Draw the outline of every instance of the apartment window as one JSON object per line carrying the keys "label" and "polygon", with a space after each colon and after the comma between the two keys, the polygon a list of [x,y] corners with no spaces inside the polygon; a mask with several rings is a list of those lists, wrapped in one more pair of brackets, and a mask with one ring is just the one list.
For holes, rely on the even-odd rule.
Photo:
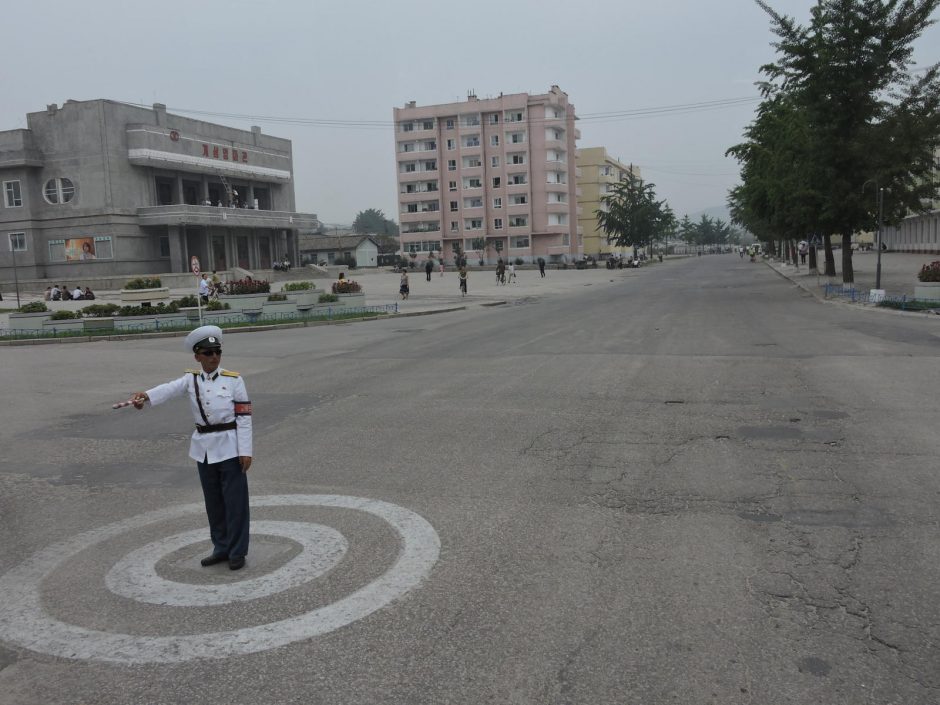
{"label": "apartment window", "polygon": [[403,132],[412,132],[414,129],[414,124],[411,122],[404,122],[406,123],[402,123],[401,128]]}
{"label": "apartment window", "polygon": [[491,167],[494,168],[498,168],[500,165],[500,160],[499,156],[492,156],[491,159]]}
{"label": "apartment window", "polygon": [[472,127],[480,125],[480,118],[479,114],[474,114],[472,115],[463,116],[461,120],[461,126],[466,127]]}
{"label": "apartment window", "polygon": [[514,144],[519,144],[525,142],[525,132],[516,132],[510,134],[510,142]]}
{"label": "apartment window", "polygon": [[458,202],[456,201],[450,201],[449,205],[451,213],[452,212],[456,212],[458,209]]}
{"label": "apartment window", "polygon": [[480,146],[479,135],[471,135],[464,137],[463,142],[463,146],[467,148],[476,147]]}
{"label": "apartment window", "polygon": [[402,165],[403,169],[402,168],[403,172],[407,173],[416,172],[417,170],[417,166],[415,162],[409,162]]}
{"label": "apartment window", "polygon": [[497,135],[492,135],[490,140],[491,146],[495,146],[493,147],[499,146],[499,136]]}
{"label": "apartment window", "polygon": [[463,157],[463,168],[476,168],[482,166],[482,162],[480,158],[476,156],[470,157]]}
{"label": "apartment window", "polygon": [[433,151],[437,149],[436,140],[429,140],[422,143],[422,151]]}
{"label": "apartment window", "polygon": [[168,236],[159,236],[159,256],[162,258],[170,258],[170,245]]}
{"label": "apartment window", "polygon": [[424,162],[424,171],[433,171],[437,170],[437,164],[436,160],[429,160]]}
{"label": "apartment window", "polygon": [[567,246],[571,245],[570,244],[570,233],[566,233],[562,235],[562,245]]}
{"label": "apartment window", "polygon": [[488,116],[488,120],[489,124],[494,125],[499,123],[499,115],[495,113]]}
{"label": "apartment window", "polygon": [[509,227],[523,227],[527,225],[527,216],[515,216],[510,219]]}
{"label": "apartment window", "polygon": [[471,188],[482,188],[482,180],[479,178],[470,178],[467,180],[468,186],[466,187]]}
{"label": "apartment window", "polygon": [[427,182],[425,185],[425,190],[429,192],[436,192],[438,189],[438,185],[436,181],[432,182]]}
{"label": "apartment window", "polygon": [[495,219],[494,220],[494,229],[498,230],[503,228],[503,221],[501,218],[497,218]]}
{"label": "apartment window", "polygon": [[524,113],[521,111],[510,111],[506,113],[506,122],[520,122],[524,120]]}
{"label": "apartment window", "polygon": [[457,191],[457,182],[455,181],[449,181],[449,185],[448,189],[452,192]]}
{"label": "apartment window", "polygon": [[523,185],[527,183],[527,176],[524,174],[515,174],[510,177],[512,185]]}
{"label": "apartment window", "polygon": [[14,207],[21,207],[23,204],[22,200],[20,182],[19,180],[4,182],[5,205],[9,208]]}
{"label": "apartment window", "polygon": [[448,150],[452,150],[456,149],[456,140],[451,138],[449,138],[446,142],[446,149]]}
{"label": "apartment window", "polygon": [[521,153],[511,154],[511,163],[515,165],[520,165],[526,163],[525,154]]}
{"label": "apartment window", "polygon": [[422,128],[425,130],[429,130],[434,129],[434,124],[433,120],[424,120],[422,124]]}
{"label": "apartment window", "polygon": [[549,214],[548,221],[548,225],[568,225],[568,218],[566,214]]}
{"label": "apartment window", "polygon": [[450,230],[451,232],[455,232],[459,231],[459,223],[456,221],[451,221],[450,224]]}
{"label": "apartment window", "polygon": [[61,177],[57,177],[47,181],[44,187],[43,194],[46,201],[51,204],[68,203],[74,198],[75,188],[72,181],[67,178]]}
{"label": "apartment window", "polygon": [[515,195],[511,197],[510,205],[523,205],[527,204],[527,195],[523,194],[519,195]]}
{"label": "apartment window", "polygon": [[492,200],[494,210],[495,209],[499,209],[502,208],[502,199],[501,197],[497,197]]}
{"label": "apartment window", "polygon": [[447,130],[453,130],[455,126],[455,122],[453,118],[449,118],[451,119],[446,119],[445,126]]}
{"label": "apartment window", "polygon": [[515,236],[510,238],[510,247],[518,249],[521,248],[529,248],[529,236]]}
{"label": "apartment window", "polygon": [[49,261],[54,262],[63,262],[67,260],[66,253],[66,240],[48,240]]}
{"label": "apartment window", "polygon": [[409,153],[415,151],[415,144],[410,142],[408,143],[402,143],[400,152],[404,153]]}
{"label": "apartment window", "polygon": [[482,224],[482,219],[469,219],[467,222],[467,229],[470,230],[482,229],[483,225]]}
{"label": "apartment window", "polygon": [[448,160],[448,171],[455,171],[457,167],[457,165],[456,160]]}
{"label": "apartment window", "polygon": [[25,233],[21,232],[17,232],[15,233],[9,233],[9,247],[11,252],[21,252],[27,250],[26,237]]}
{"label": "apartment window", "polygon": [[494,177],[493,176],[492,181],[493,188],[499,188],[501,185],[501,177]]}
{"label": "apartment window", "polygon": [[464,208],[483,208],[483,199],[479,197],[473,197],[464,199]]}
{"label": "apartment window", "polygon": [[409,213],[417,213],[418,211],[418,204],[407,204],[406,207],[406,212]]}

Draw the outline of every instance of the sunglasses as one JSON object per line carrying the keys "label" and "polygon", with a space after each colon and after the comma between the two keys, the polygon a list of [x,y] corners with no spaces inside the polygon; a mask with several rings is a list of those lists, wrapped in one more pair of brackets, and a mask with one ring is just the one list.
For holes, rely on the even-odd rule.
{"label": "sunglasses", "polygon": [[206,357],[221,356],[222,352],[221,349],[205,349],[199,351],[199,355],[200,354]]}

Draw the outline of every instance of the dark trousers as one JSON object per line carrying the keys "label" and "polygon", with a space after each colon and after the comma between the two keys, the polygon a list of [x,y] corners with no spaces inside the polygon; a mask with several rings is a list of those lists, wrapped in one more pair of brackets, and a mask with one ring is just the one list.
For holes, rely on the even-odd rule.
{"label": "dark trousers", "polygon": [[214,554],[227,555],[230,559],[243,557],[247,554],[249,542],[249,500],[247,474],[242,472],[239,459],[235,457],[216,463],[198,462],[197,466],[203,491]]}

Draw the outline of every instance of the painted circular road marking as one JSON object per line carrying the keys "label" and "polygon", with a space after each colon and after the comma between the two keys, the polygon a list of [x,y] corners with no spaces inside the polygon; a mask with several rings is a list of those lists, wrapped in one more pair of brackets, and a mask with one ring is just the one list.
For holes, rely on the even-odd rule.
{"label": "painted circular road marking", "polygon": [[68,624],[46,614],[41,604],[40,589],[43,579],[77,553],[103,541],[152,523],[203,512],[204,504],[196,503],[153,511],[80,534],[38,552],[0,578],[0,639],[34,651],[65,658],[133,664],[182,662],[202,658],[220,658],[261,652],[327,633],[370,615],[419,585],[429,574],[439,556],[440,540],[433,527],[421,516],[402,507],[377,500],[337,495],[277,495],[254,498],[250,504],[254,507],[292,506],[323,506],[364,512],[385,520],[398,534],[401,541],[400,551],[394,562],[384,574],[338,601],[296,616],[266,624],[212,633],[159,637],[112,633]]}
{"label": "painted circular road marking", "polygon": [[277,535],[297,541],[303,546],[303,552],[280,568],[255,578],[222,584],[185,584],[165,579],[157,574],[156,563],[168,553],[195,543],[205,543],[206,529],[184,532],[149,544],[126,555],[105,575],[105,584],[111,592],[135,600],[155,604],[175,606],[210,606],[262,598],[303,584],[325,573],[339,563],[348,549],[348,544],[343,535],[331,528],[316,524],[280,521],[258,521],[251,524],[251,535]]}

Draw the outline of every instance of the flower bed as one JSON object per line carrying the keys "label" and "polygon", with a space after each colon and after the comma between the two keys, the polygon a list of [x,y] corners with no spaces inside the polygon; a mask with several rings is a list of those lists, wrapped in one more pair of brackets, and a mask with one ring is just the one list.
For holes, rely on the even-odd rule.
{"label": "flower bed", "polygon": [[361,286],[357,281],[343,279],[333,283],[332,286],[332,293],[337,295],[342,294],[351,294],[360,293],[362,290]]}

